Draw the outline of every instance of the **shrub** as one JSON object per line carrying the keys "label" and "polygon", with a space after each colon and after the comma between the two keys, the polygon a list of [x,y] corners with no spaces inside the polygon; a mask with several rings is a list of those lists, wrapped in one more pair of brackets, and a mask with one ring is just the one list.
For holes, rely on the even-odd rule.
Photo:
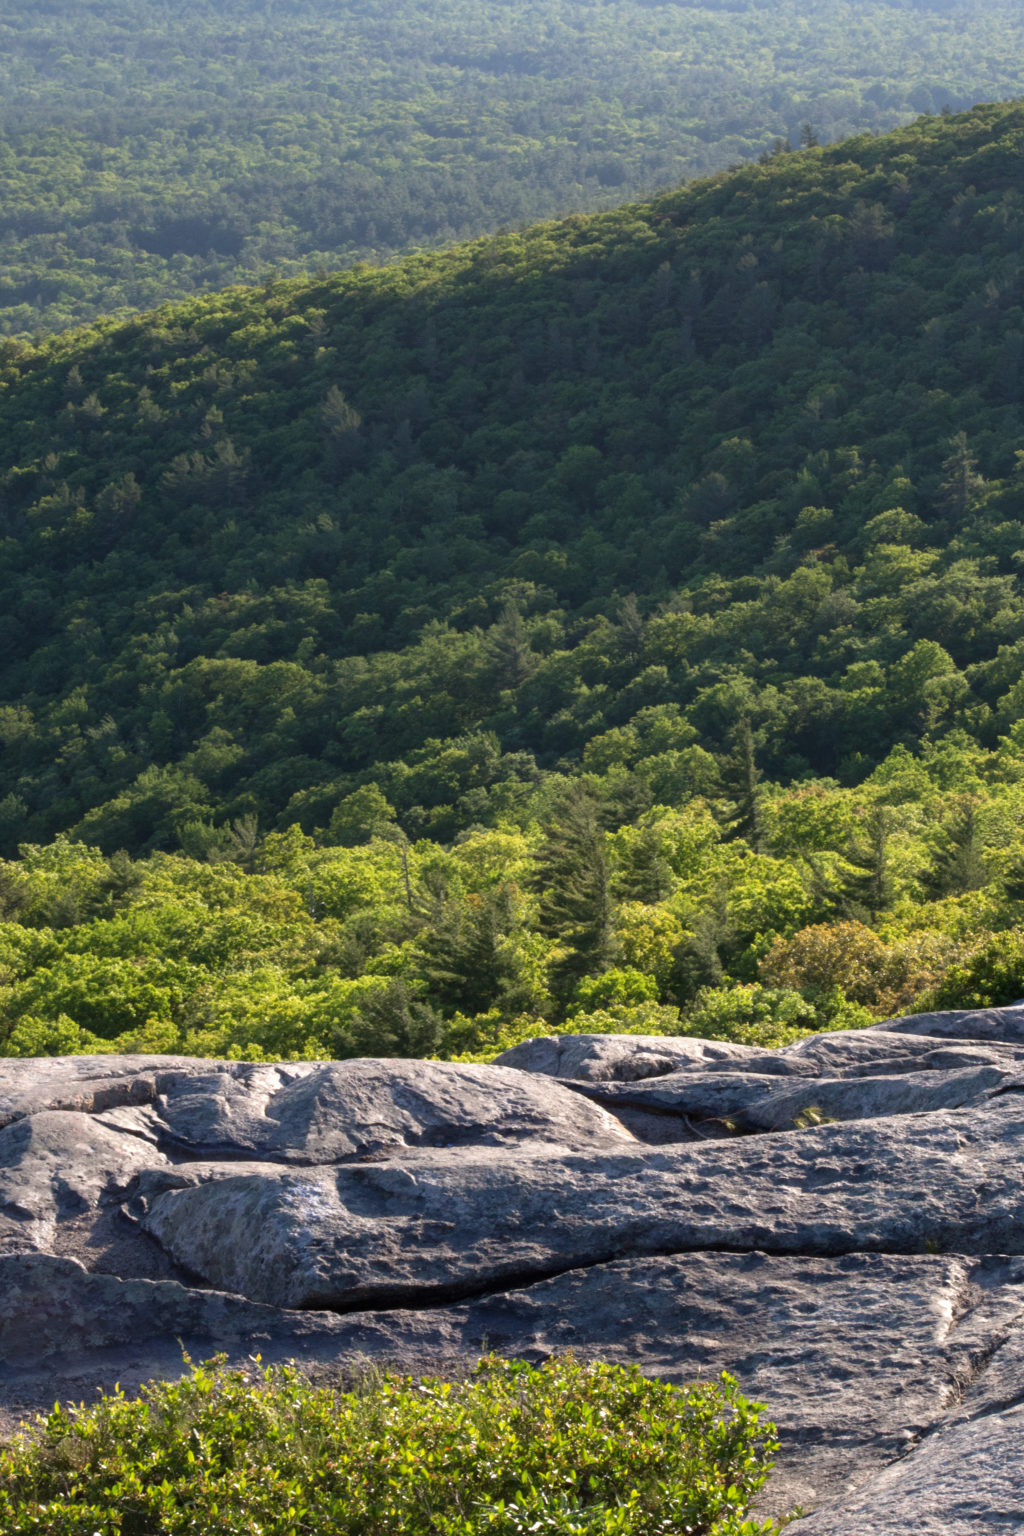
{"label": "shrub", "polygon": [[754,983],[701,989],[686,1010],[684,1023],[679,1032],[699,1038],[726,1040],[767,1049],[781,1048],[822,1027],[816,1008],[793,989],[767,987]]}
{"label": "shrub", "polygon": [[559,1357],[537,1368],[491,1356],[458,1382],[368,1374],[346,1392],[314,1387],[295,1369],[228,1371],[215,1361],[175,1383],[150,1383],[134,1401],[117,1392],[91,1408],[53,1409],[32,1436],[0,1450],[0,1526],[7,1536],[358,1536],[522,1536],[528,1532],[556,1536],[754,1536],[777,1528],[747,1517],[748,1502],[765,1481],[776,1444],[758,1406],[743,1400],[730,1377],[683,1389],[645,1379],[638,1371]]}
{"label": "shrub", "polygon": [[1019,930],[1013,930],[996,936],[982,948],[959,964],[952,965],[938,986],[919,1000],[921,1008],[954,1009],[971,1009],[992,1006],[1004,1006],[1024,997],[1024,934]]}
{"label": "shrub", "polygon": [[659,989],[655,978],[634,967],[611,968],[599,975],[584,977],[576,985],[573,1002],[570,1006],[570,1014],[591,1012],[597,1009],[621,1007],[657,1001]]}
{"label": "shrub", "polygon": [[889,943],[859,921],[845,921],[804,927],[791,938],[776,937],[759,967],[761,978],[775,986],[794,988],[812,997],[838,987],[850,1002],[862,1005],[877,1017],[892,1017],[911,1008],[921,990],[935,985],[953,962],[961,957],[964,947],[946,935],[926,930]]}
{"label": "shrub", "polygon": [[662,1004],[649,999],[641,1002],[618,1003],[588,1011],[575,1013],[552,1033],[567,1034],[629,1034],[674,1036],[688,1032],[681,1023],[679,1009],[673,1005]]}

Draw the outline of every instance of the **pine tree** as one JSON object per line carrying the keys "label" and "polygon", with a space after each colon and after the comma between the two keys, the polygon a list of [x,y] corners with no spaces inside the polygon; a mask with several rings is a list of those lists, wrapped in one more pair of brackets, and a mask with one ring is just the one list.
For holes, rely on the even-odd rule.
{"label": "pine tree", "polygon": [[984,478],[977,472],[977,459],[969,449],[966,433],[960,431],[951,440],[952,453],[942,463],[944,475],[940,491],[940,502],[942,509],[956,518],[961,518],[985,484]]}
{"label": "pine tree", "polygon": [[620,605],[618,620],[618,632],[623,654],[632,659],[641,654],[646,630],[646,624],[640,612],[636,596],[631,593],[625,596]]}
{"label": "pine tree", "polygon": [[103,883],[115,905],[124,900],[142,884],[144,877],[144,868],[133,862],[126,850],[119,849],[107,859],[109,873]]}
{"label": "pine tree", "polygon": [[663,855],[661,834],[655,826],[644,826],[638,830],[636,838],[624,847],[616,885],[618,892],[625,899],[650,904],[656,904],[666,899],[672,892],[676,884],[672,869]]}
{"label": "pine tree", "polygon": [[721,952],[734,936],[723,911],[724,902],[717,903],[699,914],[693,925],[693,932],[676,950],[674,958],[671,989],[675,1001],[681,1005],[690,1002],[703,987],[717,987],[724,981],[725,973]]}
{"label": "pine tree", "polygon": [[846,853],[847,869],[841,881],[841,902],[846,915],[861,920],[873,918],[892,904],[894,891],[891,869],[890,846],[892,831],[892,815],[887,807],[875,806],[866,815],[861,833],[850,845]]}
{"label": "pine tree", "polygon": [[428,987],[430,998],[444,1007],[471,1015],[482,1013],[499,1004],[507,1014],[525,1010],[532,1002],[532,989],[521,956],[510,939],[519,922],[517,889],[505,882],[493,890],[439,903],[432,921],[420,936],[421,974]]}
{"label": "pine tree", "polygon": [[328,389],[322,408],[321,414],[323,426],[325,463],[329,472],[344,473],[357,462],[363,449],[362,418],[335,384]]}
{"label": "pine tree", "polygon": [[742,717],[732,731],[733,749],[723,766],[723,782],[734,803],[734,809],[726,824],[726,836],[730,839],[743,838],[757,854],[763,851],[764,841],[762,810],[761,770],[757,767],[755,753],[755,739],[749,718]]}
{"label": "pine tree", "polygon": [[263,839],[260,834],[258,819],[255,815],[250,814],[233,820],[228,833],[230,850],[229,857],[249,873],[256,873]]}
{"label": "pine tree", "polygon": [[443,1028],[440,1015],[431,1005],[416,996],[406,982],[394,977],[383,990],[367,993],[349,1023],[337,1030],[328,1044],[336,1060],[363,1055],[414,1057],[427,1056],[437,1048]]}
{"label": "pine tree", "polygon": [[987,881],[988,873],[978,813],[979,802],[975,797],[965,796],[958,803],[943,828],[929,868],[922,879],[927,894],[937,898],[964,893],[982,888]]}
{"label": "pine tree", "polygon": [[486,647],[496,685],[503,690],[515,690],[533,674],[538,664],[538,659],[531,647],[522,616],[515,602],[509,601],[504,604],[498,620],[487,634]]}
{"label": "pine tree", "polygon": [[409,855],[410,851],[409,838],[400,826],[380,825],[377,829],[377,835],[394,845],[397,852],[401,871],[403,892],[407,908],[410,913],[415,913],[417,905],[413,890]]}
{"label": "pine tree", "polygon": [[552,967],[552,989],[558,999],[567,1000],[577,982],[585,976],[599,974],[611,963],[613,905],[598,804],[593,794],[582,785],[575,785],[565,797],[557,818],[546,829],[544,841],[535,859],[532,885],[540,897],[540,925],[543,932],[559,941],[565,951]]}

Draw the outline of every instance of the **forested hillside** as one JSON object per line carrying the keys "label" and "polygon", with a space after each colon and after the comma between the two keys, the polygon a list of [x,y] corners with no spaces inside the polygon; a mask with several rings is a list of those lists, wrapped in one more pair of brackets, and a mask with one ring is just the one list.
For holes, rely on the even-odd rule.
{"label": "forested hillside", "polygon": [[1014,0],[690,0],[684,4],[621,0],[397,0],[385,6],[349,0],[10,0],[0,16],[0,334],[33,333],[183,297],[231,283],[385,257],[551,216],[608,206],[769,151],[775,139],[834,138],[895,127],[917,114],[1018,95],[1024,88],[1024,17]]}
{"label": "forested hillside", "polygon": [[3,926],[8,1051],[124,1045],[250,1054],[486,1051],[547,1019],[587,1027],[678,1028],[752,1034],[877,1017],[920,998],[1004,1001],[1024,990],[1018,923],[1024,910],[1024,597],[1021,249],[1024,106],[924,119],[890,136],[785,154],[639,205],[322,280],[239,289],[40,344],[5,343],[0,374],[3,544]]}

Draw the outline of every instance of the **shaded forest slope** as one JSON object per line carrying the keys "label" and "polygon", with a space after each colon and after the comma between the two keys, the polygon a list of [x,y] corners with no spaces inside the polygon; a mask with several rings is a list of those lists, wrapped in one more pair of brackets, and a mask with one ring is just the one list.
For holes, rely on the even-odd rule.
{"label": "shaded forest slope", "polygon": [[184,824],[257,815],[264,826],[327,827],[339,801],[376,782],[409,828],[443,838],[508,815],[545,770],[662,763],[647,788],[670,804],[698,791],[747,721],[760,765],[777,779],[823,774],[858,781],[894,746],[960,729],[988,746],[1018,718],[1024,650],[1021,375],[1024,106],[1015,103],[772,159],[640,205],[496,237],[387,268],[223,293],[31,346],[6,342],[0,368],[2,816],[8,846],[68,829],[110,850],[177,846]]}

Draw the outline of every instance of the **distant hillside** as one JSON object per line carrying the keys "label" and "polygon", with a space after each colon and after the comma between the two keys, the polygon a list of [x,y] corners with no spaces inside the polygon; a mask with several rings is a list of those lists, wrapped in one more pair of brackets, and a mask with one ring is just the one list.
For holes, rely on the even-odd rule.
{"label": "distant hillside", "polygon": [[1024,105],[925,119],[891,135],[780,156],[652,201],[328,279],[235,290],[29,347],[6,342],[0,376],[2,807],[6,846],[69,829],[107,848],[175,847],[183,824],[258,815],[262,826],[327,827],[340,800],[373,781],[409,828],[442,837],[510,813],[544,771],[663,761],[667,782],[644,792],[683,798],[730,761],[738,726],[748,723],[759,769],[780,780],[826,774],[855,783],[892,748],[960,730],[988,745],[1018,720],[1024,645],[1021,371]]}
{"label": "distant hillside", "polygon": [[603,208],[760,155],[779,137],[798,145],[806,130],[826,141],[895,127],[923,111],[955,110],[1024,92],[1024,17],[1016,0],[521,0],[392,0],[386,5],[348,0],[7,0],[0,15],[0,334],[33,334],[265,277],[294,275],[436,246],[536,219]]}

